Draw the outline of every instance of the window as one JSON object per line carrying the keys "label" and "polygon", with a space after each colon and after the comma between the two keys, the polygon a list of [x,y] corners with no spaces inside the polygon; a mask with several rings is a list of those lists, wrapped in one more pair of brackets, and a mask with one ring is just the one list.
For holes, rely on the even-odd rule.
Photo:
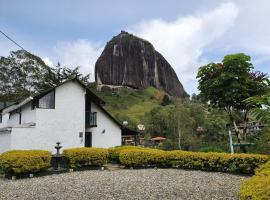
{"label": "window", "polygon": [[86,111],[86,115],[85,119],[86,121],[85,120],[86,124],[86,127],[97,127],[97,112],[94,112]]}
{"label": "window", "polygon": [[17,111],[19,115],[19,124],[21,124],[22,118],[22,116],[21,109]]}
{"label": "window", "polygon": [[55,91],[51,91],[53,92],[50,92],[44,96],[39,99],[38,104],[38,108],[54,109],[55,107]]}

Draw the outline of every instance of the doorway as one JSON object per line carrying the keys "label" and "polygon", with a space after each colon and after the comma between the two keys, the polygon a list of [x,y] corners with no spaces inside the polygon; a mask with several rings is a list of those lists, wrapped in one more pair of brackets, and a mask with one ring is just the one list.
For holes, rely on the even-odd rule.
{"label": "doorway", "polygon": [[92,147],[92,132],[85,132],[85,147]]}

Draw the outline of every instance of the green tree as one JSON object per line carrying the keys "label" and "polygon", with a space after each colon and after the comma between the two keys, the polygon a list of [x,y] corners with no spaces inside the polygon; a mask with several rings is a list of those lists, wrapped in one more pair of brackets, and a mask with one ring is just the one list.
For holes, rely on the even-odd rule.
{"label": "green tree", "polygon": [[[200,95],[209,101],[211,105],[225,110],[228,115],[231,124],[234,126],[237,139],[239,143],[243,143],[243,136],[247,132],[245,126],[243,133],[239,130],[237,125],[238,119],[246,124],[248,120],[248,113],[251,107],[243,101],[252,96],[264,94],[267,89],[266,85],[263,81],[267,78],[264,74],[252,72],[253,66],[250,62],[250,57],[242,53],[226,55],[221,63],[211,63],[205,66],[200,67],[198,72],[197,77],[199,84]],[[246,149],[241,149],[244,151]]]}
{"label": "green tree", "polygon": [[0,61],[0,91],[1,91],[0,95],[1,101],[18,101],[26,97],[35,92],[40,90],[47,89],[50,87],[54,86],[53,75],[54,74],[50,67],[47,66],[42,60],[42,59],[27,52],[22,50],[20,50],[15,52],[11,52],[11,55],[6,58],[1,56]]}
{"label": "green tree", "polygon": [[171,104],[171,100],[169,96],[166,94],[165,94],[162,100],[161,105],[164,106]]}
{"label": "green tree", "polygon": [[[250,112],[252,117],[254,117],[261,122],[267,126],[257,135],[257,136],[254,140],[255,144],[254,148],[256,153],[257,152],[266,154],[270,154],[270,127],[269,129],[270,121],[270,92],[267,93],[267,94],[259,96],[251,97],[244,101],[249,105],[253,107]],[[269,89],[270,91],[270,82],[268,79],[267,81]]]}
{"label": "green tree", "polygon": [[[270,123],[270,92],[269,93],[259,96],[257,96],[251,97],[245,100],[245,101],[248,105],[252,107],[251,110],[251,115],[252,115],[260,121],[264,123],[269,125]],[[270,80],[267,80],[269,90],[270,91]]]}
{"label": "green tree", "polygon": [[152,137],[159,136],[163,136],[167,137],[168,131],[168,115],[167,110],[161,107],[156,107],[151,110],[151,111],[146,113],[144,119],[145,117],[145,120],[146,132],[150,133]]}
{"label": "green tree", "polygon": [[11,52],[10,56],[6,57],[0,57],[0,102],[16,102],[21,100],[31,95],[55,86],[56,85],[68,79],[76,77],[78,78],[86,84],[89,84],[89,75],[83,76],[79,71],[79,66],[74,69],[70,69],[67,67],[61,67],[59,63],[55,68],[47,66],[41,58],[23,50],[19,50],[17,51]]}
{"label": "green tree", "polygon": [[183,149],[188,150],[194,141],[194,135],[192,134],[195,121],[192,117],[190,113],[190,110],[187,104],[188,103],[175,102],[175,107],[171,108],[168,118],[169,119],[170,133],[170,138],[175,141],[175,139],[177,139],[178,147],[179,149]]}
{"label": "green tree", "polygon": [[211,146],[215,145],[220,147],[218,148],[222,148],[227,146],[227,132],[225,128],[228,121],[228,118],[225,112],[221,110],[217,109],[212,109],[209,111],[207,110],[205,114],[203,126],[204,130],[201,135],[201,139],[206,143]]}
{"label": "green tree", "polygon": [[251,103],[251,102],[256,103],[254,104],[261,106],[259,107],[255,107],[251,109],[251,113],[260,121],[267,124],[270,124],[270,94],[266,94],[259,97],[253,97],[247,100]]}
{"label": "green tree", "polygon": [[54,73],[54,77],[55,77],[54,81],[56,84],[60,84],[60,83],[65,81],[66,80],[76,77],[85,84],[85,85],[90,86],[89,77],[90,79],[90,74],[84,75],[79,71],[80,69],[80,67],[78,66],[73,69],[66,67],[67,66],[62,67],[58,61],[57,67],[53,68],[52,69]]}

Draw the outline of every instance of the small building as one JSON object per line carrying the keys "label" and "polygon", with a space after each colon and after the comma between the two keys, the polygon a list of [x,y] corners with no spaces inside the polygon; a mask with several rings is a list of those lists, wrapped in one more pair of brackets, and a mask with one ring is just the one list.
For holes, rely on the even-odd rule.
{"label": "small building", "polygon": [[54,151],[55,143],[59,141],[64,148],[81,147],[101,147],[106,148],[122,145],[122,132],[123,128],[121,124],[115,119],[102,107],[105,103],[79,80],[75,78],[64,82],[57,86],[35,96],[31,96],[20,102],[9,106],[0,110],[0,153],[14,149],[41,149]]}
{"label": "small building", "polygon": [[166,138],[164,137],[159,136],[157,137],[151,138],[151,140],[155,146],[166,140]]}
{"label": "small building", "polygon": [[139,132],[130,129],[125,127],[125,128],[122,129],[122,143],[123,145],[127,145],[136,146],[141,144],[140,138],[137,136],[139,136]]}

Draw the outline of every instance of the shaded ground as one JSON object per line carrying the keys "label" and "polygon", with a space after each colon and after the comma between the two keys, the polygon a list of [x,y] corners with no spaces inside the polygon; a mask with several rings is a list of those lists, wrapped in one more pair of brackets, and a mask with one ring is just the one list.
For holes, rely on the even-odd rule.
{"label": "shaded ground", "polygon": [[218,173],[197,171],[190,171],[174,169],[142,169],[140,170],[132,170],[102,171],[97,170],[89,171],[75,172],[29,179],[25,179],[13,181],[9,180],[0,180],[0,199],[19,199],[21,200],[44,199],[48,200],[73,199],[122,199],[194,199],[206,200],[215,199],[238,199],[240,182],[248,177],[222,173]]}

